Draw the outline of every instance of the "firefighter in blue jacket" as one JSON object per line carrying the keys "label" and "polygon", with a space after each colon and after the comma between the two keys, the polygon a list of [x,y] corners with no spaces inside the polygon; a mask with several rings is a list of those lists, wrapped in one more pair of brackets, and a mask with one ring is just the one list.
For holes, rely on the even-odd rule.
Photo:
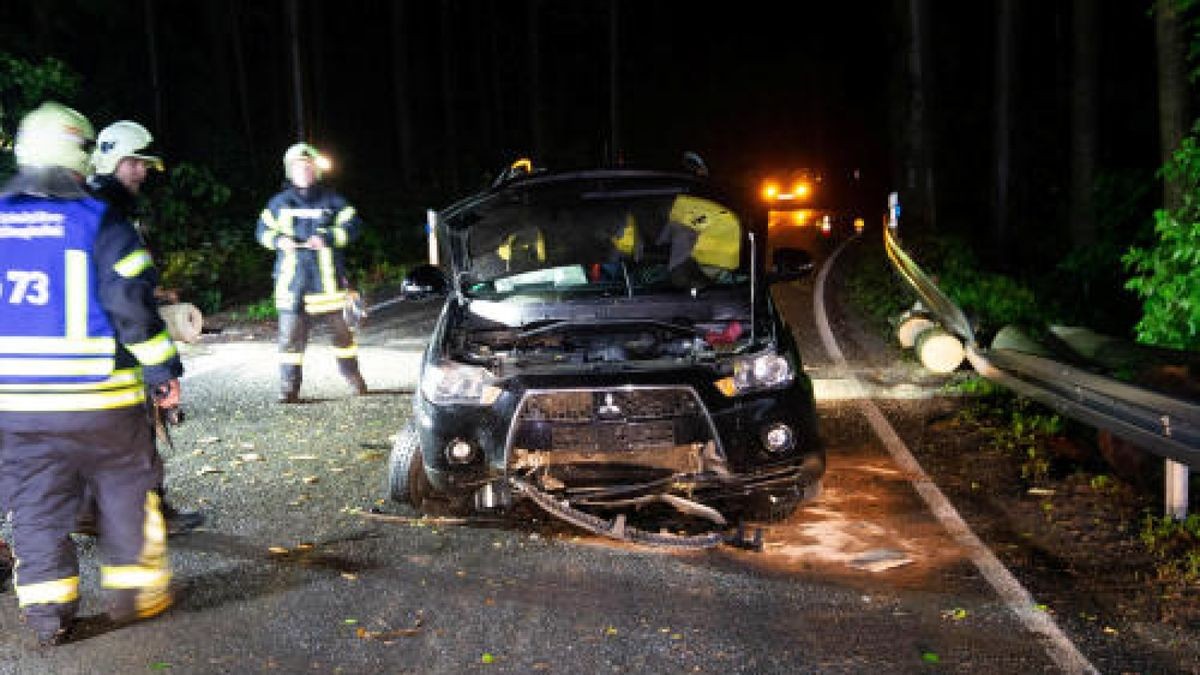
{"label": "firefighter in blue jacket", "polygon": [[298,143],[288,148],[282,159],[289,186],[269,200],[257,223],[256,238],[262,246],[277,252],[274,270],[275,284],[274,297],[279,316],[280,403],[298,403],[302,377],[302,364],[310,326],[314,319],[326,319],[333,332],[332,342],[340,373],[357,394],[366,394],[367,387],[359,371],[356,342],[343,314],[347,299],[347,287],[342,250],[358,237],[361,223],[354,208],[339,194],[320,182],[321,173],[328,165],[327,160],[311,145]]}
{"label": "firefighter in blue jacket", "polygon": [[13,516],[12,543],[17,562],[14,586],[24,620],[42,645],[58,644],[66,638],[78,608],[79,575],[75,547],[70,537],[85,486],[95,496],[102,557],[100,584],[111,591],[109,616],[118,623],[155,616],[171,606],[165,527],[156,490],[159,481],[152,435],[143,415],[147,385],[160,408],[178,406],[182,363],[154,307],[151,262],[131,224],[116,217],[82,187],[94,133],[86,117],[58,104],[46,103],[23,118],[14,146],[19,172],[0,194],[0,398],[0,447],[7,504]]}

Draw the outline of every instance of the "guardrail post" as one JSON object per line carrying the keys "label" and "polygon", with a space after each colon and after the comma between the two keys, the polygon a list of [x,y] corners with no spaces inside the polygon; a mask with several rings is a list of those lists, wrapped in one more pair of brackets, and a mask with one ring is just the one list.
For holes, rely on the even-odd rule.
{"label": "guardrail post", "polygon": [[1188,491],[1189,485],[1189,466],[1170,460],[1165,460],[1165,513],[1179,521],[1187,518],[1189,497]]}

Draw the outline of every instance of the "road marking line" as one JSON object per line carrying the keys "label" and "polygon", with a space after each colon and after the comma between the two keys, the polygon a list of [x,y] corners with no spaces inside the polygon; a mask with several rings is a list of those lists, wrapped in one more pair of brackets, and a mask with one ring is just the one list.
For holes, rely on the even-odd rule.
{"label": "road marking line", "polygon": [[850,370],[829,324],[824,301],[825,282],[834,261],[852,239],[843,242],[827,259],[818,274],[814,289],[813,305],[818,332],[827,353],[842,376],[859,387],[862,394],[856,402],[871,426],[901,469],[908,474],[914,487],[938,520],[965,551],[972,562],[1008,607],[1028,630],[1045,638],[1046,653],[1058,667],[1068,673],[1099,673],[1046,611],[1038,609],[1033,597],[971,529],[949,501],[923,470],[913,455],[873,401],[866,396],[865,389]]}

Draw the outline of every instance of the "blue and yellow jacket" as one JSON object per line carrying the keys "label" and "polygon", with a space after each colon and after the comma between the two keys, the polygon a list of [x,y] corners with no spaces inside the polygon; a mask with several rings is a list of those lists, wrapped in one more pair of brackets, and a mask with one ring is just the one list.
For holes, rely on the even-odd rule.
{"label": "blue and yellow jacket", "polygon": [[[298,311],[302,308],[313,314],[339,311],[344,307],[346,286],[343,249],[358,238],[362,224],[354,209],[340,194],[320,184],[305,189],[290,187],[272,197],[261,214],[256,229],[256,238],[261,245],[277,252],[274,270],[276,308],[281,311]],[[327,247],[318,251],[305,248],[290,250],[278,248],[282,238],[289,238],[301,245],[314,235],[320,237]]]}
{"label": "blue and yellow jacket", "polygon": [[29,177],[18,175],[0,195],[0,414],[107,410],[142,406],[147,385],[152,387],[182,375],[183,366],[152,298],[158,274],[132,225],[114,214],[103,202],[67,182],[59,182],[53,192],[32,189]]}

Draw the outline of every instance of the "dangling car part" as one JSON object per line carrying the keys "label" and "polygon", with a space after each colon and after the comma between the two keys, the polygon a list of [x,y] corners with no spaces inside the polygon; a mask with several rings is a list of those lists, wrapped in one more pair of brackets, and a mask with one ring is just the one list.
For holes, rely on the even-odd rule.
{"label": "dangling car part", "polygon": [[706,180],[691,174],[616,169],[567,173],[521,172],[440,212],[436,221],[449,294],[423,359],[411,425],[398,435],[389,470],[388,491],[393,499],[421,508],[427,499],[447,500],[462,508],[504,509],[519,497],[593,531],[630,530],[600,515],[661,504],[721,528],[730,515],[761,511],[783,518],[816,489],[825,467],[811,387],[791,334],[767,292],[770,282],[799,278],[811,269],[811,260],[796,250],[778,249],[769,274],[763,256],[762,223],[747,223]]}

